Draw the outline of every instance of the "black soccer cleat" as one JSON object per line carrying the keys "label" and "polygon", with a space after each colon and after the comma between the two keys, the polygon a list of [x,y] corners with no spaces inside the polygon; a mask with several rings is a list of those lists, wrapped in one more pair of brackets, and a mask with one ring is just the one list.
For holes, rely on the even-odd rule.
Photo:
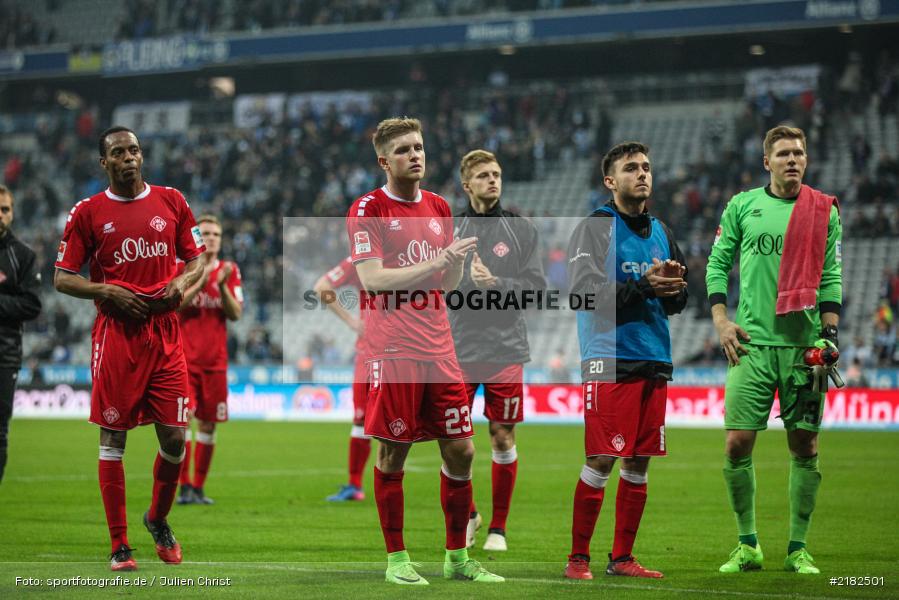
{"label": "black soccer cleat", "polygon": [[180,490],[179,495],[176,501],[178,505],[183,505],[192,504],[196,503],[195,498],[195,494],[193,486],[189,484],[182,484]]}
{"label": "black soccer cleat", "polygon": [[210,505],[214,504],[214,500],[207,496],[205,494],[202,487],[193,487],[193,503],[196,504]]}

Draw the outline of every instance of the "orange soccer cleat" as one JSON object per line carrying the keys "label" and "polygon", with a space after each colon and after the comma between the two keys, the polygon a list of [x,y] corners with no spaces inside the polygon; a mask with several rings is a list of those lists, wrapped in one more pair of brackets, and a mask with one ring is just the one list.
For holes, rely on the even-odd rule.
{"label": "orange soccer cleat", "polygon": [[574,554],[576,555],[571,555],[565,569],[565,577],[570,579],[589,580],[593,580],[593,575],[589,568],[589,557],[584,555]]}
{"label": "orange soccer cleat", "polygon": [[148,517],[148,513],[145,513],[143,519],[144,524],[153,537],[157,554],[161,560],[169,564],[178,564],[182,562],[182,552],[180,544],[176,540],[170,527],[165,519],[158,521],[150,521]]}
{"label": "orange soccer cleat", "polygon": [[606,575],[624,576],[648,578],[663,578],[663,574],[657,571],[649,570],[643,567],[633,556],[629,555],[612,560],[609,554],[610,561],[607,566],[606,571]]}

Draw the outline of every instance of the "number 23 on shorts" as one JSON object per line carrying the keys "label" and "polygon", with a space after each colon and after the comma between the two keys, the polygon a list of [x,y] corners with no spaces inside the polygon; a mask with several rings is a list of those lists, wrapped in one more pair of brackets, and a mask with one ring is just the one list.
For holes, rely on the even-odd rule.
{"label": "number 23 on shorts", "polygon": [[[448,435],[457,435],[463,433],[468,433],[472,431],[472,427],[470,417],[470,409],[467,405],[460,408],[449,408],[445,410],[446,424],[446,430]],[[461,423],[461,427],[457,426]]]}

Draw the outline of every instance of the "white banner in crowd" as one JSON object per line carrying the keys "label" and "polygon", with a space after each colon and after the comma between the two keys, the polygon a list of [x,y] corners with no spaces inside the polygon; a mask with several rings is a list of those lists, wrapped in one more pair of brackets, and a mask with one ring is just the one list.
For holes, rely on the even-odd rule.
{"label": "white banner in crowd", "polygon": [[113,114],[113,122],[136,131],[141,135],[153,135],[182,133],[188,130],[190,123],[190,101],[177,102],[127,104],[116,107]]}
{"label": "white banner in crowd", "polygon": [[234,104],[234,125],[239,128],[254,128],[266,123],[275,125],[283,122],[285,116],[291,121],[297,121],[304,113],[310,112],[318,118],[327,113],[332,107],[344,119],[356,109],[363,110],[372,103],[372,93],[366,92],[344,90],[332,92],[313,92],[288,95],[282,93],[243,95],[237,95]]}
{"label": "white banner in crowd", "polygon": [[780,68],[764,68],[752,69],[746,72],[744,95],[747,99],[766,95],[769,91],[782,98],[786,98],[798,95],[806,91],[817,91],[821,68],[819,65],[800,65]]}

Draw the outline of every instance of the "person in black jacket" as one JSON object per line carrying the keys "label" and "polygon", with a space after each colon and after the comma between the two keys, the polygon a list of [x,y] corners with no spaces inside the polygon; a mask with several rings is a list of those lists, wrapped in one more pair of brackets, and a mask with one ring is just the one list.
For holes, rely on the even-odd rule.
{"label": "person in black jacket", "polygon": [[[517,453],[515,444],[514,425],[523,420],[523,363],[530,361],[525,319],[521,310],[477,308],[479,299],[485,306],[489,294],[504,298],[511,295],[522,301],[525,291],[542,291],[546,286],[535,226],[528,220],[499,206],[502,187],[502,170],[495,156],[485,150],[473,150],[462,158],[460,170],[462,186],[469,198],[469,205],[455,216],[457,238],[478,237],[477,249],[467,261],[459,288],[464,297],[474,299],[449,313],[457,356],[464,375],[470,405],[478,387],[484,384],[485,416],[489,421],[492,449],[493,514],[484,550],[506,551],[505,527],[517,472]],[[481,518],[472,502],[467,538],[468,547],[473,546]]]}
{"label": "person in black jacket", "polygon": [[8,429],[16,383],[22,360],[22,337],[24,321],[34,319],[40,314],[41,302],[39,295],[40,274],[36,264],[36,256],[34,252],[14,236],[10,229],[14,211],[14,196],[6,186],[0,185],[0,482],[3,476],[7,459]]}

